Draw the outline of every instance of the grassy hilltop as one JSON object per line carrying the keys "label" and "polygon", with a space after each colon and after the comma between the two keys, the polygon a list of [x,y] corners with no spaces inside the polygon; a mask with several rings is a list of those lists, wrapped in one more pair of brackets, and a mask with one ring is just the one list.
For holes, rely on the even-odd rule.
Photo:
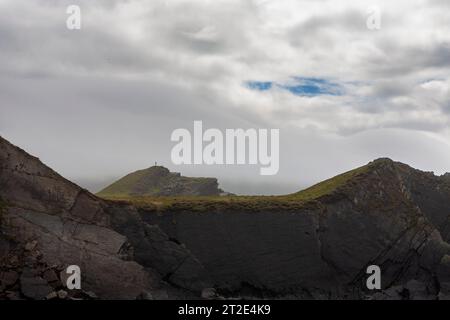
{"label": "grassy hilltop", "polygon": [[120,197],[167,196],[213,196],[220,195],[223,191],[219,189],[217,179],[213,178],[193,177],[188,177],[182,176],[178,173],[171,172],[166,168],[162,166],[152,166],[152,167],[134,172],[127,175],[100,191],[97,195],[104,197]]}
{"label": "grassy hilltop", "polygon": [[[305,207],[305,205],[313,205],[314,201],[320,198],[331,194],[340,188],[346,186],[348,182],[367,171],[374,163],[369,164],[328,179],[303,190],[292,194],[279,196],[221,196],[217,195],[205,196],[194,196],[190,195],[174,196],[134,195],[129,192],[123,192],[123,190],[128,190],[133,187],[133,182],[137,181],[146,175],[145,170],[139,171],[120,180],[116,183],[97,194],[99,196],[109,200],[131,203],[136,206],[150,210],[164,211],[173,209],[191,211],[201,211],[227,209],[246,209],[251,211],[270,210],[278,209],[285,210],[293,210]],[[194,178],[200,180],[209,178]]]}

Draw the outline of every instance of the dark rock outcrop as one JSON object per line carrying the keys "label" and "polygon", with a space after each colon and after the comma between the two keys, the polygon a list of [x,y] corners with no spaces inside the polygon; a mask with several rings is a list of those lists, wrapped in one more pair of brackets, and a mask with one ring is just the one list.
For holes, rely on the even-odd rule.
{"label": "dark rock outcrop", "polygon": [[[179,296],[192,295],[191,290],[200,295],[202,284],[197,283],[184,286],[187,290],[175,289],[163,279],[169,272],[177,276],[177,280],[182,282],[195,277],[193,272],[202,268],[184,247],[171,241],[158,227],[144,225],[133,208],[121,208],[119,213],[115,213],[116,206],[112,206],[63,178],[35,158],[0,137],[0,190],[1,206],[0,245],[1,297],[28,298],[42,299],[51,286],[52,279],[45,280],[44,273],[50,269],[60,275],[68,265],[78,265],[82,272],[82,292],[94,292],[99,298],[134,299],[142,295],[163,298],[172,295]],[[11,284],[10,272],[18,272],[20,280]],[[58,282],[54,289],[62,289],[66,283],[54,278]],[[189,269],[184,273],[183,268]],[[135,253],[139,256],[135,260]],[[142,251],[147,252],[145,257]]]}
{"label": "dark rock outcrop", "polygon": [[[183,244],[201,261],[219,292],[238,295],[248,287],[254,295],[273,297],[314,298],[410,298],[448,298],[448,279],[450,246],[448,242],[448,220],[450,216],[450,185],[446,179],[422,172],[387,159],[380,159],[370,164],[359,173],[334,190],[310,201],[304,209],[253,212],[244,209],[229,211],[225,208],[188,213],[171,210],[159,212],[143,208],[139,210],[144,221],[159,226],[172,238]],[[375,295],[364,286],[367,278],[366,267],[373,264],[381,267],[383,295]],[[396,291],[405,293],[404,297]]]}

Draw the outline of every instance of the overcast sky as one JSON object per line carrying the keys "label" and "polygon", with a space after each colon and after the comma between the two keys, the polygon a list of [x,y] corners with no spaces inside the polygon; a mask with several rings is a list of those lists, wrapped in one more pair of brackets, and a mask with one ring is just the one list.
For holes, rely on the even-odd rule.
{"label": "overcast sky", "polygon": [[[184,175],[215,176],[225,190],[233,192],[274,194],[292,192],[380,157],[390,157],[418,168],[440,174],[450,170],[450,0],[327,1],[271,0],[212,1],[134,0],[72,1],[50,0],[0,0],[0,135],[36,156],[64,176],[95,192],[123,174],[150,166],[156,161]],[[259,166],[174,166],[170,159],[170,133],[177,128],[192,129],[194,120],[203,120],[204,128],[280,128],[280,172],[274,176],[259,177]],[[72,4],[80,5],[82,15],[82,30],[67,30],[66,25],[66,7]],[[377,6],[381,13],[381,30],[368,30],[366,23],[369,7]]]}

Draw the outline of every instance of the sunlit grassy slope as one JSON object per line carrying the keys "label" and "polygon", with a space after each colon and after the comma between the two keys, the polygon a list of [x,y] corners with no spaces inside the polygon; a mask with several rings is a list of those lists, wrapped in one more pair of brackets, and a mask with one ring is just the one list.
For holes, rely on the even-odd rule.
{"label": "sunlit grassy slope", "polygon": [[351,179],[356,176],[362,173],[366,172],[371,164],[369,164],[344,173],[323,181],[308,188],[288,196],[300,200],[304,200],[306,201],[319,198],[323,196],[331,193],[335,190],[344,185]]}

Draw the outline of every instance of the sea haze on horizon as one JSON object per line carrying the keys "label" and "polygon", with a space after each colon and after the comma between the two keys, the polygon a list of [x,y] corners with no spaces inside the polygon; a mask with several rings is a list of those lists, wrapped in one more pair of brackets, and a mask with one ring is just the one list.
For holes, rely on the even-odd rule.
{"label": "sea haze on horizon", "polygon": [[[0,23],[0,135],[34,155],[65,177],[94,192],[128,173],[151,166],[156,162],[184,175],[217,177],[223,190],[240,194],[283,194],[293,192],[381,157],[389,157],[420,169],[441,174],[450,170],[450,26],[448,22],[450,2],[445,0],[366,0],[339,2],[330,0],[314,1],[221,0],[212,2],[197,0],[181,1],[100,0],[48,1],[0,0],[0,9],[3,14]],[[259,176],[260,165],[194,166],[174,166],[170,159],[172,130],[179,128],[193,129],[193,120],[202,120],[205,128],[269,128],[280,128],[280,170],[276,176]],[[82,29],[74,31],[68,30],[65,24],[67,5],[78,4],[82,11]],[[377,6],[381,13],[381,30],[369,30],[366,25],[369,7]]]}

